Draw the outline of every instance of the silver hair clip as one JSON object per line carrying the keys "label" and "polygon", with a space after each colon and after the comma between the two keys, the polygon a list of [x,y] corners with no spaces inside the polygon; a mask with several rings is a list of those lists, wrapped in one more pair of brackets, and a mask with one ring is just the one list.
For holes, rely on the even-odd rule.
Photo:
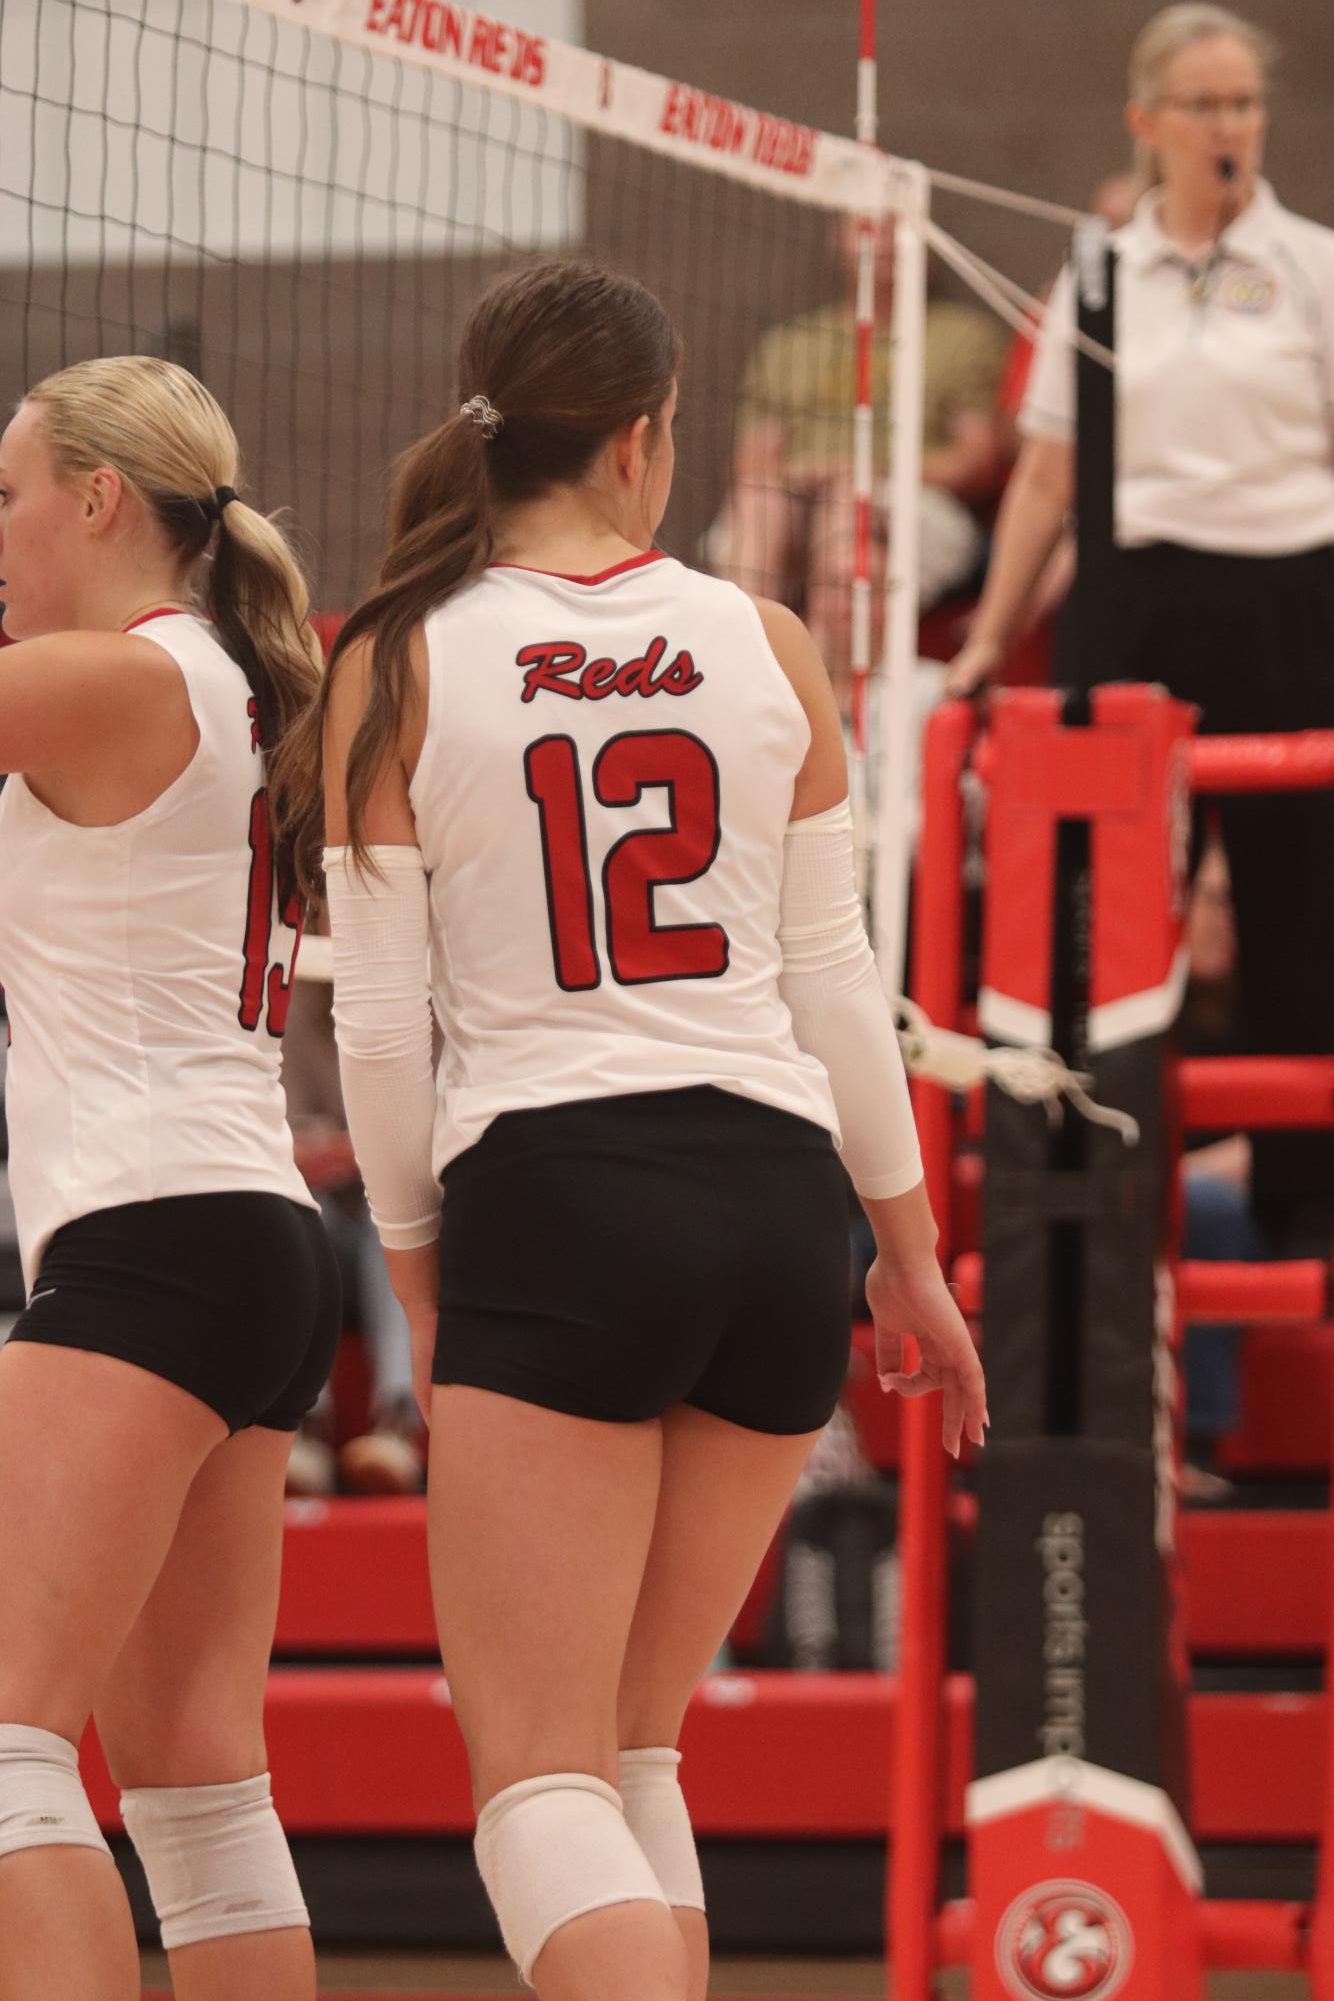
{"label": "silver hair clip", "polygon": [[484,394],[474,396],[460,406],[460,415],[471,418],[483,432],[487,439],[493,438],[504,423],[504,419]]}

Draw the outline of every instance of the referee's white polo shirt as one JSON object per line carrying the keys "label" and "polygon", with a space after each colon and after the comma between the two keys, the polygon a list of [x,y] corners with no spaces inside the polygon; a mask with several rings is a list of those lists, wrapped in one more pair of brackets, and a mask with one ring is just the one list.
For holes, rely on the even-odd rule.
{"label": "referee's white polo shirt", "polygon": [[[1262,180],[1245,212],[1228,227],[1203,271],[1196,270],[1159,228],[1157,190],[1142,199],[1131,222],[1110,239],[1118,250],[1118,423],[1117,540],[1123,547],[1165,541],[1216,552],[1272,557],[1334,543],[1334,232],[1286,211]],[[1074,437],[1075,373],[1069,338],[1074,314],[1069,267],[1057,281],[1043,326],[1020,424],[1028,436],[1065,441]]]}

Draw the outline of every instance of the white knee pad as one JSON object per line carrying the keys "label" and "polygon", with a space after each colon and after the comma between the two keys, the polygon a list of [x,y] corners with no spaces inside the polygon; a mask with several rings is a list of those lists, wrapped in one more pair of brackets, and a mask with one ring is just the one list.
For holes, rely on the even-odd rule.
{"label": "white knee pad", "polygon": [[96,1821],[80,1777],[76,1746],[51,1731],[25,1725],[0,1724],[0,1855],[32,1847],[67,1845],[95,1848],[110,1856],[110,1851]]}
{"label": "white knee pad", "polygon": [[121,1796],[122,1816],[145,1872],[165,1949],[170,1950],[208,1939],[309,1925],[308,1916],[287,1842],[272,1802],[269,1774],[241,1781],[192,1787],[128,1789]]}
{"label": "white knee pad", "polygon": [[681,1753],[668,1746],[621,1751],[619,1765],[620,1788],[626,1823],[649,1862],[670,1906],[705,1910],[705,1896],[689,1814],[678,1778]]}
{"label": "white knee pad", "polygon": [[558,1773],[532,1778],[506,1788],[490,1800],[479,1815],[475,1846],[479,1869],[497,1917],[506,1946],[525,1981],[551,1935],[577,1917],[623,1902],[648,1901],[664,1906],[666,1900],[649,1863],[627,1827],[618,1794],[610,1785],[586,1773]]}

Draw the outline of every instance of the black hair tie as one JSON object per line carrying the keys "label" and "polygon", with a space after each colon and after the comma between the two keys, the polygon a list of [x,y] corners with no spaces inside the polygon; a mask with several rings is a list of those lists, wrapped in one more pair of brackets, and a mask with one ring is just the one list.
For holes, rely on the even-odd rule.
{"label": "black hair tie", "polygon": [[218,487],[212,495],[197,502],[206,519],[213,524],[220,523],[224,511],[227,505],[238,497],[234,489],[229,486],[224,485]]}

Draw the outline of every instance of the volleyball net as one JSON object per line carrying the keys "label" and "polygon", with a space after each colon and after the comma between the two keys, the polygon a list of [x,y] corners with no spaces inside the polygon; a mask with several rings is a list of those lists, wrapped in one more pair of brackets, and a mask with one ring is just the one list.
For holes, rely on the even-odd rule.
{"label": "volleyball net", "polygon": [[[905,677],[916,646],[915,451],[920,431],[923,177],[870,148],[609,60],[542,30],[579,23],[577,0],[517,0],[518,26],[441,0],[0,0],[0,395],[10,407],[44,373],[89,355],[156,352],[186,365],[214,390],[238,429],[251,493],[265,509],[287,508],[298,526],[322,611],[346,611],[374,574],[391,460],[456,407],[452,360],[467,306],[494,273],[535,254],[585,255],[642,278],[666,303],[685,351],[676,485],[661,541],[672,552],[809,612],[818,593],[835,675],[849,676],[856,627]],[[855,439],[854,219],[900,218],[894,362]],[[825,534],[818,583],[805,558],[831,519],[852,529],[851,485],[874,481],[882,508],[897,478],[899,531],[872,584],[866,548],[858,603],[851,583],[861,537]],[[880,887],[883,931],[902,938],[902,868]],[[866,848],[903,848],[902,829],[863,823]],[[896,763],[881,799],[907,792]],[[885,731],[886,756],[899,758],[898,731]]]}

